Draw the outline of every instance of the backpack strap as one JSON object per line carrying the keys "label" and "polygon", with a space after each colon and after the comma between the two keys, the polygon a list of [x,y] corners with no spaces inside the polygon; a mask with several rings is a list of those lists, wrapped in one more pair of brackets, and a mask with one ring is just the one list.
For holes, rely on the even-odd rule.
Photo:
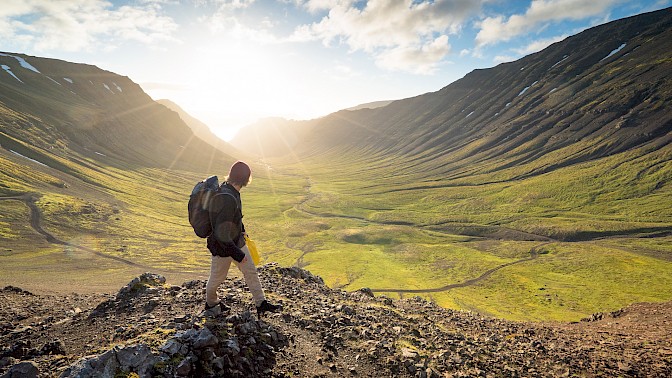
{"label": "backpack strap", "polygon": [[[215,201],[217,196],[224,195],[231,197],[234,201],[236,205],[235,206],[236,214],[239,219],[234,218],[234,221],[242,222],[242,211],[239,200],[230,190],[225,188],[223,183],[217,190],[214,195],[209,201]],[[215,223],[213,218],[216,218],[218,214],[221,209],[219,211],[215,211],[210,213],[211,219],[211,223],[214,228],[214,223]]]}
{"label": "backpack strap", "polygon": [[229,189],[224,187],[224,182],[218,189],[216,193],[219,194],[227,195],[231,197],[235,200],[236,205],[236,209],[240,209],[240,201]]}
{"label": "backpack strap", "polygon": [[[209,212],[210,220],[213,230],[217,229],[217,219],[219,215],[224,209],[224,202],[227,201],[223,196],[229,196],[235,201],[235,207],[233,213],[233,219],[231,219],[232,223],[237,227],[240,233],[235,241],[233,239],[236,237],[232,237],[233,244],[241,249],[243,245],[239,245],[239,242],[242,238],[242,234],[245,231],[242,222],[242,213],[241,204],[238,198],[228,189],[220,187],[211,199],[211,201],[218,203],[214,206],[211,206],[211,211]],[[217,243],[221,248],[229,248],[218,242]]]}

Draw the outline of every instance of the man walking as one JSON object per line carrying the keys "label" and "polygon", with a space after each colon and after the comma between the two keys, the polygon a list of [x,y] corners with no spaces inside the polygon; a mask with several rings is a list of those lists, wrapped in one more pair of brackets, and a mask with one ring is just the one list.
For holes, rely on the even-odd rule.
{"label": "man walking", "polygon": [[217,294],[217,289],[226,279],[231,263],[235,262],[252,294],[259,318],[266,312],[277,312],[281,310],[281,306],[272,304],[266,300],[256,269],[248,248],[245,243],[244,236],[245,229],[242,220],[242,206],[240,191],[249,184],[251,177],[251,169],[246,163],[239,161],[232,165],[225,181],[220,187],[219,193],[212,198],[209,205],[212,233],[207,239],[207,245],[212,255],[210,275],[206,287],[206,314],[214,316],[229,310],[229,306],[222,303]]}

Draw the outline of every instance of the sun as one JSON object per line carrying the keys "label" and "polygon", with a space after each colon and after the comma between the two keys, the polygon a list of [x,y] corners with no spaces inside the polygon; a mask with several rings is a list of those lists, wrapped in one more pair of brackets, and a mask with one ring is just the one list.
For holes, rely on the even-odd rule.
{"label": "sun", "polygon": [[151,96],[165,95],[188,112],[198,114],[198,118],[212,128],[238,128],[262,118],[272,116],[288,116],[301,100],[301,94],[293,83],[294,62],[282,58],[282,52],[278,54],[278,48],[271,48],[239,41],[230,41],[226,43],[215,41],[197,47],[185,49],[184,55],[180,59],[179,68],[172,71],[170,81],[178,83],[177,90],[161,93],[154,92]]}

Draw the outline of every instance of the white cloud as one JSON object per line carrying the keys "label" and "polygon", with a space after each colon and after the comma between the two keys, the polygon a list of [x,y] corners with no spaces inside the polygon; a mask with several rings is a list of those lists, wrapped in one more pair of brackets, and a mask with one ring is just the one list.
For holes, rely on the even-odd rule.
{"label": "white cloud", "polygon": [[340,63],[333,66],[328,66],[324,68],[324,75],[328,77],[334,81],[341,81],[346,82],[353,79],[353,78],[361,76],[361,73],[349,65]]}
{"label": "white cloud", "polygon": [[567,35],[563,35],[545,39],[537,40],[521,48],[516,49],[512,50],[521,55],[528,55],[542,50],[554,43],[561,41],[568,37]]}
{"label": "white cloud", "polygon": [[211,16],[203,18],[199,21],[206,23],[213,34],[229,36],[233,40],[239,43],[252,42],[260,44],[269,44],[280,43],[283,41],[274,35],[270,30],[274,25],[268,18],[261,19],[257,28],[250,27],[243,23],[227,9],[221,9]]}
{"label": "white cloud", "polygon": [[464,0],[437,0],[433,2],[371,0],[365,3],[354,1],[311,0],[300,3],[309,10],[315,10],[329,8],[329,13],[318,22],[297,27],[291,39],[295,41],[320,40],[326,45],[340,44],[347,45],[351,51],[363,51],[373,56],[379,66],[393,70],[401,70],[418,73],[431,73],[450,51],[450,46],[448,36],[459,32],[468,18],[480,10],[481,2]]}
{"label": "white cloud", "polygon": [[402,71],[411,72],[417,74],[432,74],[437,70],[439,62],[450,52],[450,47],[447,35],[442,35],[430,43],[425,44],[421,47],[413,46],[399,46],[389,49],[384,50],[377,56],[376,63],[382,68],[394,71]]}
{"label": "white cloud", "polygon": [[353,3],[353,1],[343,0],[281,0],[287,3],[293,3],[298,7],[302,7],[312,13],[317,13],[321,11],[329,10],[337,6],[342,5],[348,6]]}
{"label": "white cloud", "polygon": [[[27,46],[31,46],[39,51],[61,49],[68,51],[76,51],[84,49],[100,49],[130,40],[148,44],[175,39],[170,35],[177,29],[177,25],[172,19],[161,14],[161,7],[158,1],[144,1],[144,5],[122,6],[114,9],[111,3],[103,0],[4,0],[0,12],[0,24],[6,28],[3,33],[14,37]],[[31,19],[31,24],[23,23],[23,19]]]}
{"label": "white cloud", "polygon": [[255,0],[209,0],[217,5],[217,9],[213,14],[199,18],[199,22],[204,23],[212,33],[220,36],[224,35],[229,37],[239,43],[252,42],[262,44],[271,44],[284,42],[283,40],[273,34],[271,30],[275,27],[276,22],[267,16],[260,18],[256,25],[250,25],[241,21],[238,15],[241,9],[246,8],[254,4]]}
{"label": "white cloud", "polygon": [[525,13],[512,15],[507,20],[503,16],[489,17],[480,22],[480,30],[476,37],[477,46],[482,46],[508,40],[519,35],[527,33],[535,29],[539,29],[540,24],[565,20],[579,20],[603,14],[611,7],[622,0],[593,0],[589,1],[581,0],[533,0]]}
{"label": "white cloud", "polygon": [[496,63],[503,63],[515,61],[518,57],[503,55],[498,55],[492,60]]}
{"label": "white cloud", "polygon": [[232,10],[248,8],[250,6],[255,3],[256,0],[210,0],[214,3],[219,5],[220,10]]}

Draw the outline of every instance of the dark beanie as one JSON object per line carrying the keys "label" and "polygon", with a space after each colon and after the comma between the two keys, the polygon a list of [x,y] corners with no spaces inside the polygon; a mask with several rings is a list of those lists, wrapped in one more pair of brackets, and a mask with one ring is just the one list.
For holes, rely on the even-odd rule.
{"label": "dark beanie", "polygon": [[237,161],[231,166],[227,180],[228,182],[244,186],[248,184],[251,173],[251,169],[245,162],[241,161]]}

